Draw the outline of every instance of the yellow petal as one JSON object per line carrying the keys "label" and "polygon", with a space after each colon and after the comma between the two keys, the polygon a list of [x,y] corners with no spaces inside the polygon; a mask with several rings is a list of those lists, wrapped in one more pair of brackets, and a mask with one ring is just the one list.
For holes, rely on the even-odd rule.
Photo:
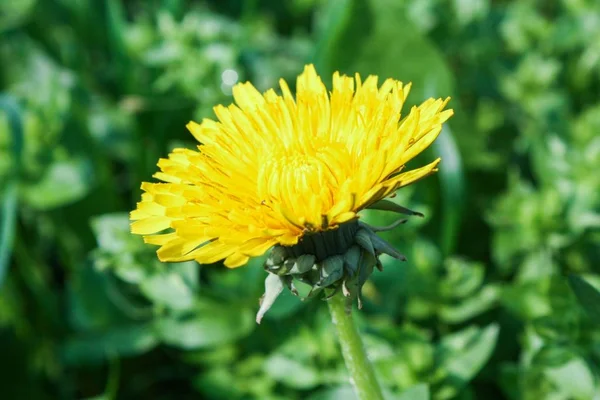
{"label": "yellow petal", "polygon": [[437,171],[437,166],[441,160],[439,157],[438,159],[423,167],[402,173],[395,177],[384,182],[384,184],[387,189],[380,198],[386,197],[387,196],[396,190],[401,187],[406,186],[423,178]]}
{"label": "yellow petal", "polygon": [[143,235],[155,233],[163,230],[169,228],[170,224],[170,219],[165,217],[159,216],[155,216],[153,217],[149,217],[136,221],[131,224],[131,232],[135,234],[139,234]]}
{"label": "yellow petal", "polygon": [[235,254],[231,255],[225,259],[224,265],[228,267],[229,268],[236,268],[244,265],[248,262],[249,258],[249,257],[243,254],[239,253],[233,253]]}
{"label": "yellow petal", "polygon": [[174,232],[166,234],[150,235],[145,235],[143,238],[145,243],[156,245],[160,245],[161,246],[176,238],[177,238],[177,234]]}
{"label": "yellow petal", "polygon": [[[157,253],[160,259],[166,261],[170,261],[184,257],[185,257],[191,252],[204,244],[207,244],[209,239],[205,237],[201,237],[191,240],[189,239],[177,238],[166,243],[157,251]],[[192,259],[195,257],[190,257],[186,259]]]}

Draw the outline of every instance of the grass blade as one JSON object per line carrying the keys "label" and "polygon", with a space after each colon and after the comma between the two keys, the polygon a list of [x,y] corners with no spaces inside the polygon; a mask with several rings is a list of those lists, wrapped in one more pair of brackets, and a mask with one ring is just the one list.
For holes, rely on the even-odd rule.
{"label": "grass blade", "polygon": [[12,144],[11,148],[15,167],[9,180],[0,198],[0,288],[6,276],[14,242],[18,199],[18,185],[19,171],[21,163],[21,155],[23,147],[23,128],[20,107],[14,98],[4,94],[0,96],[0,109],[6,113],[12,137]]}

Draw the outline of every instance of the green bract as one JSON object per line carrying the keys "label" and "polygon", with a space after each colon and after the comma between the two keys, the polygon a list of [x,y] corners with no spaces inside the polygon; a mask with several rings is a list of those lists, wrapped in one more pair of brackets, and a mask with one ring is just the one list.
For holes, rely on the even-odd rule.
{"label": "green bract", "polygon": [[[376,232],[390,230],[408,220],[402,219],[386,227],[374,227],[356,219],[340,225],[337,229],[306,235],[295,246],[274,246],[265,261],[264,268],[269,274],[265,281],[265,293],[261,299],[261,305],[256,318],[258,324],[285,286],[295,295],[299,295],[294,283],[296,280],[312,287],[306,297],[311,297],[323,293],[326,299],[334,295],[340,290],[347,299],[348,313],[354,300],[358,301],[358,307],[362,309],[362,287],[376,268],[382,271],[383,267],[379,259],[380,255],[385,254],[402,261],[406,261],[406,257],[398,252],[392,245],[378,236]],[[381,200],[373,204],[369,208],[411,215],[423,216],[423,214],[408,209],[388,200]]]}

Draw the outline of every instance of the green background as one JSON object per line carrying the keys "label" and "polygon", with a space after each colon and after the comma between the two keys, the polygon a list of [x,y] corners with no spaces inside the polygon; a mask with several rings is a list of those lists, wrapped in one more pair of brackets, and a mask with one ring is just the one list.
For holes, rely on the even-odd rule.
{"label": "green background", "polygon": [[[384,0],[136,1],[26,0],[0,2],[0,399],[128,399],[352,399],[352,394],[324,303],[317,299],[303,302],[284,292],[259,326],[253,322],[265,276],[261,259],[233,272],[219,265],[202,267],[194,263],[160,264],[151,247],[129,233],[127,214],[139,199],[141,181],[150,180],[157,160],[175,147],[195,145],[184,124],[212,115],[212,105],[231,102],[231,82],[221,76],[224,70],[235,70],[240,81],[251,80],[261,91],[276,86],[280,76],[292,83],[306,62],[313,62],[327,83],[335,70],[413,81],[412,104],[431,96],[451,96],[455,114],[434,146],[409,166],[419,166],[441,155],[441,172],[397,193],[401,205],[426,213],[384,236],[410,259],[405,264],[383,257],[384,272],[375,272],[364,290],[366,307],[355,315],[389,399],[590,399],[600,395],[600,295],[594,288],[600,281],[600,8],[598,1]],[[374,211],[363,217],[376,225],[388,224],[387,215]]]}

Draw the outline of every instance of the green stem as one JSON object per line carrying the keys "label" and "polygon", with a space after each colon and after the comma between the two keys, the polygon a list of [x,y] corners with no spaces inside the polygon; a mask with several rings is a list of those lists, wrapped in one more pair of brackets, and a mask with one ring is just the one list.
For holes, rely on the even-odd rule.
{"label": "green stem", "polygon": [[375,375],[374,370],[365,352],[364,347],[354,322],[351,314],[346,312],[346,299],[341,293],[334,296],[328,300],[329,311],[338,336],[346,366],[351,377],[351,381],[359,400],[383,400],[383,395]]}

